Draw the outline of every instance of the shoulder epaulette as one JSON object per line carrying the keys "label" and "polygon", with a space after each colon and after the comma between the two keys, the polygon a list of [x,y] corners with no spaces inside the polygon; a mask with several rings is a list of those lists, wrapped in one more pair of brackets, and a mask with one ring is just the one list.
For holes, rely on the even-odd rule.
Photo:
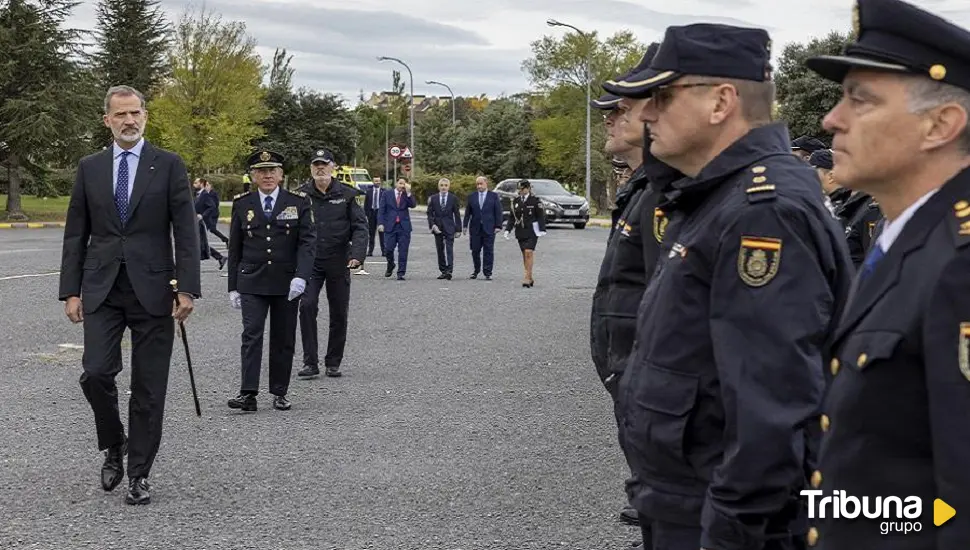
{"label": "shoulder epaulette", "polygon": [[970,201],[964,200],[960,200],[953,205],[954,213],[949,217],[949,224],[954,236],[954,241],[957,248],[961,248],[970,245]]}
{"label": "shoulder epaulette", "polygon": [[302,198],[306,198],[307,196],[307,194],[306,193],[302,191],[297,190],[295,191],[289,191],[293,194]]}
{"label": "shoulder epaulette", "polygon": [[252,192],[250,191],[247,191],[237,194],[233,197],[233,201],[235,201],[248,195]]}
{"label": "shoulder epaulette", "polygon": [[749,203],[753,203],[772,200],[776,199],[776,189],[774,184],[768,183],[768,178],[766,174],[767,167],[759,164],[751,167],[750,172],[752,176],[745,189],[746,196]]}

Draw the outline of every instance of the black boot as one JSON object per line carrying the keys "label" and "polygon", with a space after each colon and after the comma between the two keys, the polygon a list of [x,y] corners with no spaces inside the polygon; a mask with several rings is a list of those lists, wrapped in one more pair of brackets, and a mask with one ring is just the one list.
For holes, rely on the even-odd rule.
{"label": "black boot", "polygon": [[102,486],[105,491],[111,491],[118,486],[124,477],[124,465],[123,458],[127,450],[127,438],[120,444],[112,447],[106,450],[105,455],[105,459],[101,471],[101,480]]}

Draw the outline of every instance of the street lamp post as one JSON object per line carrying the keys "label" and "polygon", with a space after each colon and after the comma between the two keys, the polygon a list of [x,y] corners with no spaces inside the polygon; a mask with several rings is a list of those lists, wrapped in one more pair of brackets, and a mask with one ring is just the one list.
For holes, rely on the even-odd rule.
{"label": "street lamp post", "polygon": [[551,27],[555,27],[559,26],[571,28],[586,39],[587,43],[587,51],[585,71],[586,89],[586,126],[585,131],[586,135],[585,140],[585,196],[587,203],[591,205],[591,94],[591,67],[592,45],[591,36],[576,27],[572,25],[560,22],[554,19],[549,19],[546,24]]}
{"label": "street lamp post", "polygon": [[412,174],[416,173],[416,153],[414,133],[414,97],[413,74],[409,66],[398,58],[381,56],[377,58],[380,61],[393,61],[400,64],[406,68],[409,74],[410,88],[409,113],[409,132],[410,150],[412,154],[411,164]]}
{"label": "street lamp post", "polygon": [[452,111],[453,127],[456,123],[455,97],[450,87],[443,83],[431,80],[427,81],[426,80],[426,84],[433,85],[439,85],[445,87],[448,91],[450,95]]}

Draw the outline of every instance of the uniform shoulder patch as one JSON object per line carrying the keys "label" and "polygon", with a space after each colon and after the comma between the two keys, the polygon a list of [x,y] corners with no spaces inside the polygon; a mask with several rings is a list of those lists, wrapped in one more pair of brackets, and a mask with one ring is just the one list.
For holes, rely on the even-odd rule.
{"label": "uniform shoulder patch", "polygon": [[234,201],[244,197],[252,193],[250,192],[252,191],[247,191],[234,195],[233,200]]}
{"label": "uniform shoulder patch", "polygon": [[952,216],[948,216],[949,220],[949,225],[953,234],[956,248],[962,248],[970,244],[970,203],[966,200],[961,200],[953,205],[954,212]]}
{"label": "uniform shoulder patch", "polygon": [[762,287],[768,284],[778,273],[782,249],[782,239],[751,236],[742,236],[738,255],[737,268],[739,276],[744,283],[751,287]]}
{"label": "uniform shoulder patch", "polygon": [[653,234],[657,243],[662,243],[669,220],[665,215],[664,211],[660,208],[654,208],[653,225]]}
{"label": "uniform shoulder patch", "polygon": [[755,165],[750,170],[753,175],[745,188],[745,192],[749,203],[753,203],[772,200],[776,199],[776,190],[775,185],[768,182],[767,167],[763,165]]}
{"label": "uniform shoulder patch", "polygon": [[307,196],[307,194],[305,192],[298,190],[294,191],[289,191],[293,194],[302,198],[308,197]]}

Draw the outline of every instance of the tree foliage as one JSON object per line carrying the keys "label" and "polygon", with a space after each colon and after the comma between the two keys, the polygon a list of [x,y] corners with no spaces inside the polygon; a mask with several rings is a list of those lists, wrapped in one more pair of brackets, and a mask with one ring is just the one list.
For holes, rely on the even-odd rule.
{"label": "tree foliage", "polygon": [[182,156],[191,172],[197,174],[207,169],[232,165],[250,152],[250,144],[266,132],[260,123],[270,114],[264,103],[265,92],[260,84],[264,71],[260,58],[255,51],[256,41],[246,33],[245,24],[238,22],[223,22],[220,17],[209,13],[195,14],[187,11],[179,21],[169,59],[173,73],[151,103],[149,121],[159,142]]}
{"label": "tree foliage", "polygon": [[810,57],[820,55],[839,55],[850,40],[849,34],[833,32],[823,38],[814,38],[806,44],[792,43],[785,47],[780,58],[779,69],[775,77],[779,107],[778,112],[779,117],[786,121],[793,137],[809,135],[829,143],[830,138],[821,126],[824,116],[842,99],[841,85],[822,78],[805,66],[805,61]]}
{"label": "tree foliage", "polygon": [[10,172],[10,176],[6,213],[8,219],[25,219],[20,202],[21,168],[27,168],[36,172],[43,172],[43,163],[61,161],[73,147],[74,136],[81,134],[85,125],[84,113],[90,108],[89,80],[84,76],[78,31],[67,29],[63,25],[76,3],[65,0],[10,0],[0,6],[0,69],[0,151]]}

